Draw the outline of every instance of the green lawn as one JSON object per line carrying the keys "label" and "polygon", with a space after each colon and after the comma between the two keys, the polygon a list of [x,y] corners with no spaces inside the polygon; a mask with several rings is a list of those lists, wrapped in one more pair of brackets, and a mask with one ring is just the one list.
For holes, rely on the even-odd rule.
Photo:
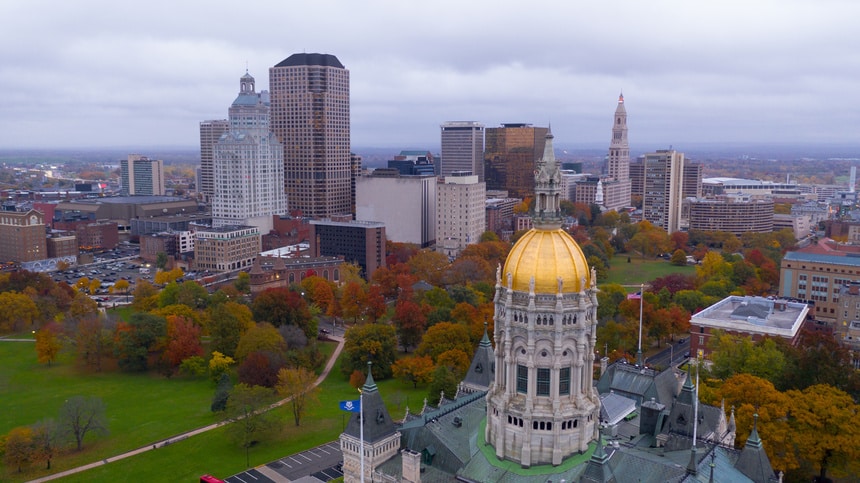
{"label": "green lawn", "polygon": [[[193,428],[206,425],[218,419],[208,410],[214,390],[210,381],[175,378],[170,380],[158,375],[111,372],[98,373],[77,368],[66,357],[51,368],[37,363],[34,344],[22,342],[0,342],[0,415],[0,434],[5,434],[13,427],[30,425],[46,418],[55,418],[64,401],[73,396],[97,396],[104,401],[111,435],[103,438],[85,440],[85,449],[80,453],[71,453],[54,461],[54,472],[114,455]],[[35,472],[26,474],[27,479],[36,476]]]}
{"label": "green lawn", "polygon": [[[607,279],[604,283],[613,283],[628,286],[634,286],[650,282],[656,278],[665,276],[674,273],[681,273],[687,275],[695,274],[695,266],[677,266],[672,264],[668,261],[661,259],[644,259],[637,255],[630,256],[630,263],[626,263],[628,258],[625,254],[616,254],[611,261],[611,266]],[[631,292],[635,287],[629,287]]]}
{"label": "green lawn", "polygon": [[[115,372],[98,374],[78,371],[68,361],[50,368],[37,364],[33,343],[0,343],[0,414],[11,415],[0,420],[0,435],[17,426],[31,424],[47,416],[55,416],[64,399],[76,395],[97,395],[105,401],[110,424],[111,436],[88,442],[83,452],[70,454],[54,461],[52,473],[109,457],[220,420],[208,410],[214,389],[207,380],[166,379],[157,375],[133,375]],[[204,472],[225,477],[246,469],[244,451],[225,437],[225,429],[221,428],[168,446],[66,478],[62,481],[127,481],[132,474],[137,481],[193,481]],[[251,465],[255,466],[336,439],[342,431],[347,417],[338,407],[339,400],[357,399],[358,393],[341,374],[337,364],[321,388],[318,404],[312,405],[299,428],[294,426],[288,406],[274,410],[274,416],[281,431],[269,440],[250,450]],[[410,384],[392,379],[377,382],[393,419],[403,418],[406,403],[414,411],[420,411],[427,389],[424,385],[414,390]],[[23,481],[42,476],[45,472],[31,470],[23,474],[0,473],[0,480]],[[335,344],[324,344],[322,349],[327,355],[333,351]]]}

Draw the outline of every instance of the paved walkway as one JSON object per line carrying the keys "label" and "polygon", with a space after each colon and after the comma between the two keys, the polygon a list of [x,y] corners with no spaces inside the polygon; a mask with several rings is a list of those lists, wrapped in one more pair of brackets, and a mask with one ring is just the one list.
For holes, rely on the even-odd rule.
{"label": "paved walkway", "polygon": [[[229,423],[229,421],[222,421],[212,424],[170,437],[118,455],[106,458],[106,459],[33,480],[29,483],[39,483],[53,480],[101,466],[149,451],[175,443],[196,435],[207,432]],[[332,354],[327,363],[323,371],[315,381],[313,385],[317,386],[324,381],[333,367],[344,346],[344,338],[330,335],[329,338],[338,342],[338,346]],[[286,398],[273,403],[262,411],[272,410],[289,402],[291,398]]]}

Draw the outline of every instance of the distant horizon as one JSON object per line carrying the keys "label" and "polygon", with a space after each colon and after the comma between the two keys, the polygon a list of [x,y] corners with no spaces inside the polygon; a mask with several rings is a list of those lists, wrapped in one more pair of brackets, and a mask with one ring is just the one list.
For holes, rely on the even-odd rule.
{"label": "distant horizon", "polygon": [[[731,156],[740,155],[766,157],[775,156],[800,158],[807,157],[826,159],[834,158],[843,159],[860,159],[860,141],[851,143],[847,142],[759,142],[752,143],[740,142],[700,142],[676,144],[641,143],[637,144],[631,143],[631,160],[637,155],[663,149],[673,149],[694,157],[707,151],[709,155]],[[22,147],[0,147],[0,161],[9,156],[38,154],[59,156],[84,155],[118,156],[116,160],[122,159],[128,154],[141,154],[149,156],[173,153],[187,155],[199,155],[199,145],[165,145],[131,146],[116,145],[110,146],[48,147],[44,148]],[[352,152],[361,155],[363,151],[376,155],[382,155],[384,151],[389,151],[392,156],[404,150],[428,150],[435,155],[439,154],[440,146],[438,140],[435,144],[401,143],[365,145],[351,147]],[[608,150],[609,143],[567,143],[556,140],[554,146],[557,155],[570,154],[593,156],[601,155]]]}

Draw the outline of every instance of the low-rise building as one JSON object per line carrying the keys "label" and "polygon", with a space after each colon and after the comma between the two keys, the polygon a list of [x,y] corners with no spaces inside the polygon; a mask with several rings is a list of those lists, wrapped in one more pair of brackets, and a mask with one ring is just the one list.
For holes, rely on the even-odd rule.
{"label": "low-rise building", "polygon": [[690,321],[690,330],[691,336],[690,345],[692,354],[699,354],[705,357],[710,353],[709,340],[717,330],[736,335],[749,336],[756,341],[768,336],[785,338],[794,344],[798,341],[803,325],[811,315],[809,304],[783,299],[744,296],[730,296],[693,315]]}
{"label": "low-rise building", "polygon": [[836,322],[840,310],[839,296],[843,286],[852,282],[860,281],[860,246],[839,244],[829,240],[822,240],[817,243],[796,251],[787,252],[781,261],[779,294],[783,297],[800,299],[814,304],[814,318],[832,324]]}
{"label": "low-rise building", "polygon": [[261,239],[259,231],[256,227],[244,226],[222,226],[222,227],[199,230],[195,233],[195,253],[194,262],[196,270],[209,270],[215,272],[222,272],[250,268],[254,260],[261,251]]}
{"label": "low-rise building", "polygon": [[299,283],[308,276],[317,275],[333,283],[340,283],[340,266],[344,261],[343,257],[332,256],[310,257],[305,256],[294,258],[278,256],[265,256],[261,255],[255,261],[250,271],[250,289],[252,294],[256,294],[270,288],[287,288],[294,283]]}

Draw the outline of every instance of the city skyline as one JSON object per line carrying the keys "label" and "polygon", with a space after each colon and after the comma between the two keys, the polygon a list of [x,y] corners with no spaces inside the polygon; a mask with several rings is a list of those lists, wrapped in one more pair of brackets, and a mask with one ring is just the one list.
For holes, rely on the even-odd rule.
{"label": "city skyline", "polygon": [[354,146],[436,147],[440,123],[472,119],[492,128],[513,121],[552,126],[559,144],[607,145],[609,122],[607,114],[622,91],[630,114],[631,148],[644,144],[684,147],[684,143],[857,143],[856,128],[860,123],[860,99],[851,91],[860,66],[853,48],[851,19],[860,14],[860,5],[845,1],[723,2],[715,4],[665,2],[535,6],[478,2],[454,7],[455,3],[409,4],[332,2],[326,7],[265,2],[247,13],[250,28],[236,28],[235,5],[174,5],[159,1],[126,6],[94,0],[55,5],[15,0],[0,5],[0,15],[17,20],[1,33],[4,64],[0,76],[5,102],[0,121],[0,147],[15,148],[197,146],[200,120],[223,118],[223,99],[235,92],[235,78],[247,70],[258,79],[258,90],[269,89],[265,72],[294,51],[335,54],[351,73],[351,141]]}

